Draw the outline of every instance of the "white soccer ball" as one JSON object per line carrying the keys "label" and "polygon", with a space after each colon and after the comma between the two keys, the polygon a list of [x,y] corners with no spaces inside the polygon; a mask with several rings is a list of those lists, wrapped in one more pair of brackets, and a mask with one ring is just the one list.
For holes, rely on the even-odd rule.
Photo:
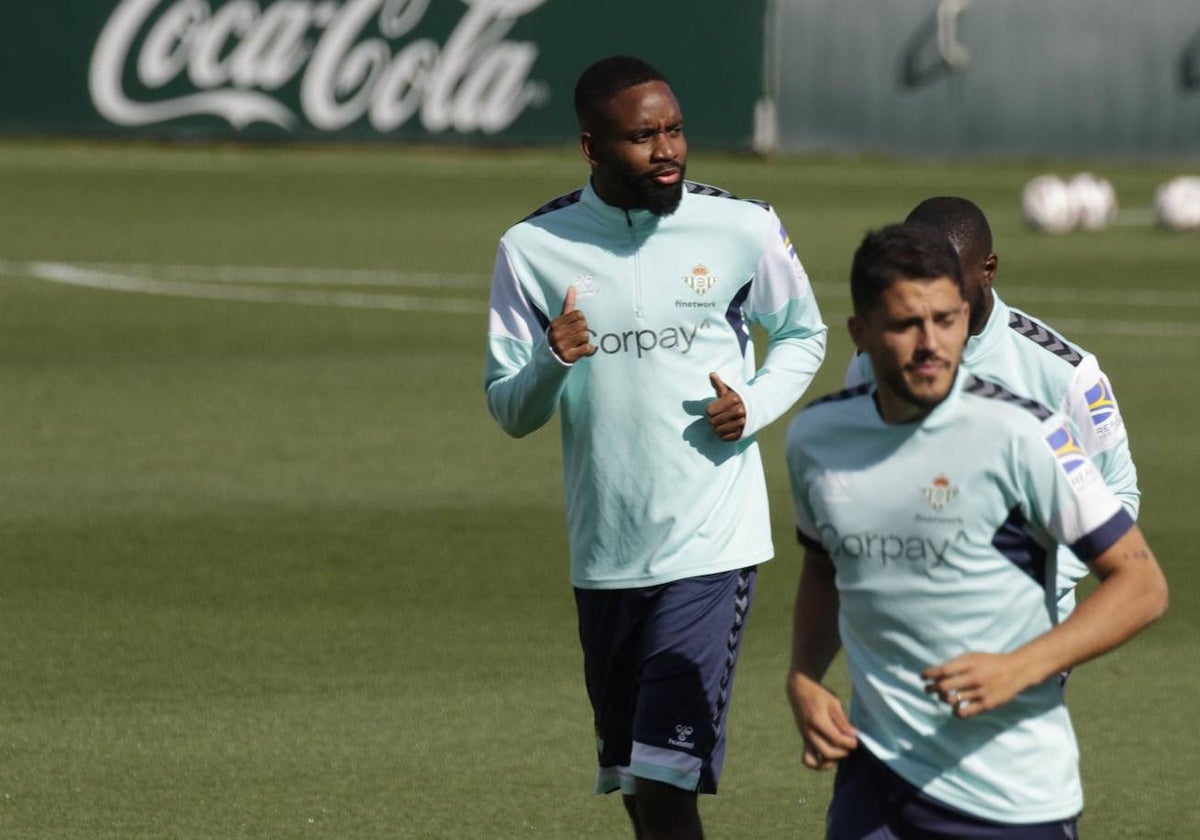
{"label": "white soccer ball", "polygon": [[1074,229],[1078,221],[1078,210],[1065,181],[1055,175],[1047,174],[1033,178],[1025,186],[1022,193],[1022,208],[1025,219],[1033,228],[1050,233],[1063,233]]}
{"label": "white soccer ball", "polygon": [[1118,208],[1115,190],[1109,181],[1090,172],[1076,174],[1066,185],[1071,199],[1075,206],[1078,225],[1086,230],[1099,230],[1105,228],[1115,220]]}
{"label": "white soccer ball", "polygon": [[1155,193],[1154,202],[1156,220],[1162,226],[1175,231],[1192,231],[1200,229],[1200,176],[1179,176],[1168,181],[1159,186]]}

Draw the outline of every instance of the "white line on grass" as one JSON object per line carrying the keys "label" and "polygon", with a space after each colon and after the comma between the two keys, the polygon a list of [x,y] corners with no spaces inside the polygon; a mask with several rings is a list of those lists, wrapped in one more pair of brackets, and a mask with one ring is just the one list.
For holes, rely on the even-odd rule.
{"label": "white line on grass", "polygon": [[1044,303],[1099,304],[1123,307],[1129,306],[1177,308],[1200,308],[1200,293],[1193,291],[1173,291],[1142,289],[1118,290],[1087,290],[1030,286],[1010,286],[1006,284],[999,288],[1005,299],[1009,299]]}
{"label": "white line on grass", "polygon": [[[41,261],[21,262],[0,260],[0,275],[34,277],[53,282],[99,289],[220,300],[467,314],[482,313],[485,307],[482,301],[456,298],[288,289],[277,286],[300,285],[342,285],[393,288],[444,288],[485,290],[489,284],[487,276],[481,274],[255,266],[212,266],[177,264],[74,263]],[[1200,338],[1200,325],[1168,322],[1078,319],[1054,319],[1053,325],[1066,330],[1123,336],[1158,338]],[[1200,308],[1200,293],[1156,290],[1098,291],[1086,292],[1087,303],[1128,306]],[[1061,303],[1080,303],[1079,290],[1049,287],[1004,287],[1014,299]],[[845,286],[830,284],[814,284],[819,296],[845,297]]]}
{"label": "white line on grass", "polygon": [[[56,261],[52,264],[105,274],[152,279],[164,279],[211,283],[288,285],[341,285],[407,288],[488,289],[488,275],[473,273],[409,272],[385,270],[336,268],[127,263],[66,263]],[[1004,284],[1005,297],[1036,302],[1057,303],[1081,303],[1124,306],[1200,308],[1200,292],[1139,289],[1117,290],[1081,290],[1061,287],[1015,286]],[[815,290],[822,297],[845,297],[849,292],[842,284],[816,283]],[[0,268],[11,274],[11,267],[28,264],[0,261]]]}
{"label": "white line on grass", "polygon": [[1070,333],[1083,332],[1115,336],[1173,339],[1200,339],[1200,324],[1194,324],[1171,322],[1142,322],[1111,320],[1069,319],[1055,319],[1049,323],[1052,328]]}
{"label": "white line on grass", "polygon": [[465,273],[410,272],[362,269],[333,269],[329,268],[166,264],[72,263],[74,267],[98,272],[148,278],[236,284],[323,285],[378,286],[404,288],[488,289],[488,275]]}
{"label": "white line on grass", "polygon": [[52,282],[98,289],[216,300],[268,303],[278,303],[457,314],[482,314],[486,308],[484,302],[459,298],[422,297],[387,294],[318,291],[155,280],[87,269],[63,263],[40,262],[18,263],[0,262],[0,274],[11,276],[28,276]]}

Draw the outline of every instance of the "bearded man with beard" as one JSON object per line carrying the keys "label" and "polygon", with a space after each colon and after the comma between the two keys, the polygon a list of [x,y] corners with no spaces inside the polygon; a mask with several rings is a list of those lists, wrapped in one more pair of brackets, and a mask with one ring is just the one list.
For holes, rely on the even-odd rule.
{"label": "bearded man with beard", "polygon": [[[581,151],[592,172],[586,186],[547,203],[503,234],[495,263],[490,304],[485,385],[489,410],[506,433],[522,438],[561,413],[571,572],[588,695],[592,705],[598,750],[597,794],[620,791],[638,839],[703,837],[696,793],[715,793],[722,766],[733,673],[754,588],[756,565],[773,557],[766,487],[755,434],[790,408],[807,388],[824,357],[826,332],[806,273],[778,216],[769,206],[685,179],[687,148],[680,106],[664,76],[641,59],[614,55],[585,69],[574,90]],[[749,327],[760,324],[769,344],[758,368]]]}

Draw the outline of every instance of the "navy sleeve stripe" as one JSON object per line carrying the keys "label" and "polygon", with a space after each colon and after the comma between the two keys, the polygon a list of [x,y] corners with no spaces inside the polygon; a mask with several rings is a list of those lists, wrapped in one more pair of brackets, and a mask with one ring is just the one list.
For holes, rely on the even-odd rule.
{"label": "navy sleeve stripe", "polygon": [[1108,521],[1081,539],[1070,546],[1072,550],[1080,559],[1090,563],[1094,559],[1108,549],[1134,526],[1134,521],[1127,511],[1122,506]]}
{"label": "navy sleeve stripe", "polygon": [[1078,366],[1084,358],[1063,339],[1044,325],[1028,317],[1011,311],[1008,326],[1019,334],[1029,339],[1046,350],[1060,357],[1073,366]]}
{"label": "navy sleeve stripe", "polygon": [[688,192],[695,194],[718,197],[729,198],[736,198],[732,193],[721,188],[693,181],[686,181],[685,183]]}
{"label": "navy sleeve stripe", "polygon": [[771,205],[767,202],[761,200],[749,198],[743,199],[722,188],[693,181],[685,181],[687,192],[708,196],[726,198],[742,201],[754,204],[766,210],[771,209]]}
{"label": "navy sleeve stripe", "polygon": [[1015,394],[997,383],[971,375],[964,386],[964,391],[980,397],[999,400],[1011,403],[1026,409],[1036,416],[1040,420],[1045,420],[1051,416],[1053,412],[1048,408],[1036,401]]}
{"label": "navy sleeve stripe", "polygon": [[1019,508],[1014,506],[1005,522],[999,527],[993,536],[991,544],[998,552],[1033,580],[1041,588],[1045,588],[1047,572],[1047,551],[1031,536],[1026,527],[1027,523]]}
{"label": "navy sleeve stripe", "polygon": [[871,383],[865,383],[860,385],[833,393],[825,395],[810,402],[806,407],[811,407],[827,403],[836,402],[849,399],[867,394],[873,387]]}
{"label": "navy sleeve stripe", "polygon": [[546,203],[529,215],[522,221],[527,221],[557,210],[562,209],[578,202],[582,195],[583,190],[579,189],[569,193],[558,197]]}
{"label": "navy sleeve stripe", "polygon": [[739,343],[741,352],[744,358],[750,338],[750,331],[745,321],[743,307],[751,291],[752,281],[743,285],[730,301],[725,314],[725,319],[732,328]]}

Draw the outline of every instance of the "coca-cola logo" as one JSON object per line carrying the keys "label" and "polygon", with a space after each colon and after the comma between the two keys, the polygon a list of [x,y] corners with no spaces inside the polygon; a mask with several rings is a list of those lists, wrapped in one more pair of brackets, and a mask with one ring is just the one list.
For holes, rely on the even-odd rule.
{"label": "coca-cola logo", "polygon": [[[528,79],[539,52],[535,43],[504,40],[516,21],[548,0],[460,0],[467,8],[443,44],[413,34],[433,0],[280,0],[264,6],[253,0],[230,0],[216,8],[206,0],[122,0],[105,24],[92,56],[88,83],[94,105],[102,116],[120,126],[142,126],[190,116],[211,115],[227,120],[235,129],[262,122],[293,130],[299,118],[277,92],[300,75],[299,110],[310,125],[322,131],[337,131],[364,118],[379,132],[391,131],[418,117],[425,131],[493,134],[506,128],[529,107],[544,104],[549,96],[547,85]],[[154,96],[171,84],[177,92],[181,83],[192,89],[179,95]],[[140,90],[126,90],[127,77],[135,78]]]}

